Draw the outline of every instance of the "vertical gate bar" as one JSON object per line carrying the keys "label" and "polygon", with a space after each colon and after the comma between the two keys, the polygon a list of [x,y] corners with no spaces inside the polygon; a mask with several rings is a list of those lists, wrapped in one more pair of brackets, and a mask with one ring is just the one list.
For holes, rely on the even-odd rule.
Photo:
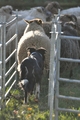
{"label": "vertical gate bar", "polygon": [[[51,89],[51,81],[50,77],[51,75],[51,71],[49,71],[49,81],[48,94],[48,105],[50,108],[50,101]],[[52,20],[52,26],[51,33],[52,31],[51,36],[51,41],[53,41],[53,31],[54,27],[53,23],[54,25],[54,20]],[[51,49],[50,51],[50,69],[52,65],[51,62]],[[51,45],[52,45],[52,44],[51,43]]]}
{"label": "vertical gate bar", "polygon": [[5,95],[5,68],[6,70],[5,61],[5,52],[6,44],[5,46],[6,38],[6,18],[7,17],[3,16],[3,20],[2,25],[3,23],[2,30],[2,98],[4,102],[3,103],[3,107],[2,105],[3,109],[5,106],[5,101],[4,101]]}
{"label": "vertical gate bar", "polygon": [[49,81],[49,102],[48,100],[50,107],[50,120],[54,119],[52,118],[53,114],[53,110],[54,96],[54,81],[55,83],[54,78],[54,60],[55,46],[56,32],[55,33],[56,29],[56,26],[54,22],[54,19],[53,22],[52,30],[51,39],[51,46],[50,59],[50,71],[49,76],[50,80]]}
{"label": "vertical gate bar", "polygon": [[1,102],[2,100],[2,38],[1,37],[2,25],[0,23],[0,111],[2,107],[1,108],[2,104]]}
{"label": "vertical gate bar", "polygon": [[[15,45],[16,50],[15,55],[16,66],[15,67],[15,71],[17,71],[17,51],[18,39],[18,10],[16,8],[16,36],[17,34],[16,38]],[[16,81],[17,79],[17,74],[16,72],[15,79]]]}
{"label": "vertical gate bar", "polygon": [[55,120],[58,120],[58,109],[57,111],[58,107],[59,101],[57,97],[59,94],[59,83],[58,79],[60,76],[60,60],[59,62],[60,55],[60,51],[61,41],[60,37],[61,33],[61,25],[58,20],[57,25],[58,34],[57,41],[57,52],[58,50],[57,55],[57,70],[56,83],[56,87],[55,100]]}

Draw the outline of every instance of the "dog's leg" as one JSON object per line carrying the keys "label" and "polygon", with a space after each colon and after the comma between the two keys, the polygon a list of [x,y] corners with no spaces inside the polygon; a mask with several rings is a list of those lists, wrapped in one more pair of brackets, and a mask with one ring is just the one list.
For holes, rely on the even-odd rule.
{"label": "dog's leg", "polygon": [[40,84],[38,83],[36,83],[36,89],[35,94],[37,99],[39,99],[40,95]]}

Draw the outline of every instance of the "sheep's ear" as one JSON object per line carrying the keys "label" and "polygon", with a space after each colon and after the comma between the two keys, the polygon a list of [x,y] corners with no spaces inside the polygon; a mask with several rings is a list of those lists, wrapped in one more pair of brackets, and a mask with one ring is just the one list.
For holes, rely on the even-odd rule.
{"label": "sheep's ear", "polygon": [[24,18],[24,21],[28,24],[32,23],[34,21],[32,20],[25,20]]}
{"label": "sheep's ear", "polygon": [[25,23],[26,22],[28,24],[30,24],[30,21],[28,20],[23,19]]}
{"label": "sheep's ear", "polygon": [[42,20],[40,19],[36,19],[36,23],[40,25],[42,25]]}
{"label": "sheep's ear", "polygon": [[37,51],[36,50],[35,48],[28,48],[27,51],[31,53],[30,54],[33,52]]}

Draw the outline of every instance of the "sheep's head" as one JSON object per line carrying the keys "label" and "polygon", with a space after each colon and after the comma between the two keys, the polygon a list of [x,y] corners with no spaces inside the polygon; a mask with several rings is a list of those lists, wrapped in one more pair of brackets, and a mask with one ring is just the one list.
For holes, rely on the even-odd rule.
{"label": "sheep's head", "polygon": [[59,19],[62,23],[68,22],[72,21],[77,23],[77,19],[75,15],[74,15],[64,14],[66,15],[61,15]]}
{"label": "sheep's head", "polygon": [[71,22],[65,22],[62,26],[62,32],[63,30],[64,34],[68,35],[72,34],[70,35],[77,36],[78,35],[77,28],[77,26],[75,22],[69,21]]}
{"label": "sheep's head", "polygon": [[37,18],[38,19],[29,20],[25,20],[26,23],[30,24],[34,22],[40,25],[42,25],[42,20]]}
{"label": "sheep's head", "polygon": [[53,2],[48,3],[46,7],[44,8],[48,10],[53,14],[57,14],[58,13],[58,9],[62,9],[59,3],[55,1]]}
{"label": "sheep's head", "polygon": [[12,6],[8,5],[1,7],[2,12],[8,14],[12,14],[13,9]]}
{"label": "sheep's head", "polygon": [[27,26],[24,32],[24,34],[27,32],[31,31],[40,30],[43,32],[44,32],[42,25],[43,21],[41,19],[35,18],[37,19],[28,20],[24,20],[27,24]]}

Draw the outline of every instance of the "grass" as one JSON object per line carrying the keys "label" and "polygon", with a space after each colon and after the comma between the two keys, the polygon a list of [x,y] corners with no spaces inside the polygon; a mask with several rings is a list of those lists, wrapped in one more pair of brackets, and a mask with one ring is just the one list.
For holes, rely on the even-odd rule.
{"label": "grass", "polygon": [[[36,102],[35,99],[34,95],[30,96],[30,99],[28,104],[26,105],[23,104],[23,98],[24,100],[23,96],[24,98],[23,92],[19,89],[21,88],[15,87],[17,88],[12,89],[11,94],[12,94],[18,98],[18,99],[13,98],[15,97],[9,96],[10,100],[6,107],[6,108],[1,111],[0,112],[0,118],[3,120],[49,120],[49,115],[48,98],[48,79],[46,73],[43,77],[41,88],[41,91],[40,98],[39,102]],[[59,89],[59,94],[63,95],[76,97],[80,97],[80,84],[60,82]],[[80,101],[69,100],[59,99],[59,107],[64,108],[80,110]],[[59,120],[80,120],[80,114],[78,113],[59,112]],[[73,69],[73,77],[72,75],[71,79],[80,79],[80,65],[79,65]],[[66,77],[65,73],[64,75],[63,73],[62,77]],[[21,94],[22,97],[19,100],[19,98]],[[54,115],[53,113],[53,117],[54,119]]]}
{"label": "grass", "polygon": [[[69,96],[76,97],[80,97],[80,84],[78,83],[72,83],[66,82],[68,83],[62,82],[61,82],[59,86],[59,94]],[[71,109],[75,110],[73,109],[77,110],[80,110],[80,101],[72,100],[64,99],[60,99],[59,102],[59,107],[64,108]],[[80,120],[80,114],[78,113],[69,113],[67,112],[63,113],[65,112],[60,112],[59,116],[59,120]],[[80,78],[80,64],[77,65],[79,66],[74,67],[73,71],[73,75],[72,75],[71,79],[79,80]],[[65,76],[67,75],[65,74],[62,75],[62,77],[67,78]],[[67,76],[68,78],[68,75]]]}

